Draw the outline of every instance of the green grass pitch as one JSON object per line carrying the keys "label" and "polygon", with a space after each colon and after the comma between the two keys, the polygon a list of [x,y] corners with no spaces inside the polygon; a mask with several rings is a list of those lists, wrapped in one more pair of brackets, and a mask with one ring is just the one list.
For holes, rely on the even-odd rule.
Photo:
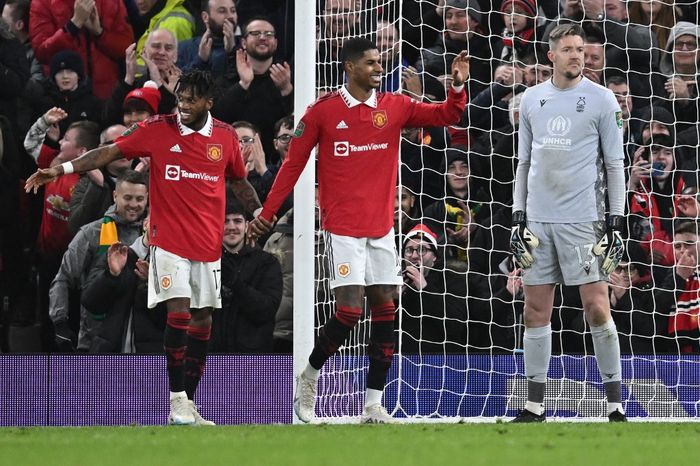
{"label": "green grass pitch", "polygon": [[384,426],[334,425],[282,426],[163,427],[4,428],[0,428],[0,465],[164,465],[168,466],[185,465],[339,465],[422,465],[558,465],[567,466],[650,465],[675,466],[694,463],[700,442],[700,423],[634,423],[624,424],[590,423],[553,423],[534,425],[490,424],[412,424]]}

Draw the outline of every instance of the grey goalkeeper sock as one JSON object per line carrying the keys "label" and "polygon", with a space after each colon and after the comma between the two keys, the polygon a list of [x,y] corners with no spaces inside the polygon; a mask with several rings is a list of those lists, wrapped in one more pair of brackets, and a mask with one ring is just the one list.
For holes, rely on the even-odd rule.
{"label": "grey goalkeeper sock", "polygon": [[529,328],[525,328],[523,343],[524,352],[525,372],[528,382],[528,401],[535,403],[542,404],[544,400],[546,380],[549,365],[551,357],[551,325],[549,324],[543,327]]}

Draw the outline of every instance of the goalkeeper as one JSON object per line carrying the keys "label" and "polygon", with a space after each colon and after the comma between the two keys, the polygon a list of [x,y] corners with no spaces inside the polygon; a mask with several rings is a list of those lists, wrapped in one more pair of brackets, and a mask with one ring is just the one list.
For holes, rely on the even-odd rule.
{"label": "goalkeeper", "polygon": [[[521,101],[520,112],[518,163],[514,192],[511,249],[519,266],[523,268],[525,303],[524,363],[528,384],[527,404],[512,422],[544,422],[545,385],[551,353],[551,319],[555,287],[558,283],[578,286],[586,319],[590,326],[596,358],[607,398],[607,410],[609,421],[626,421],[621,401],[621,365],[618,335],[610,310],[607,279],[620,260],[623,250],[621,234],[625,197],[623,162],[622,113],[612,92],[581,75],[584,59],[584,32],[576,23],[556,26],[550,34],[548,58],[554,63],[552,79],[526,90]],[[606,216],[606,192],[609,209]]]}

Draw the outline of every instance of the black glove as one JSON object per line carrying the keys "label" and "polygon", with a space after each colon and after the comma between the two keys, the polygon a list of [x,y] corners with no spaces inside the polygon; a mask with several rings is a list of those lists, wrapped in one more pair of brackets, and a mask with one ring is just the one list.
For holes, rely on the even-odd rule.
{"label": "black glove", "polygon": [[616,268],[621,260],[625,250],[621,232],[623,225],[623,216],[609,216],[606,223],[607,229],[605,234],[592,249],[593,253],[598,256],[603,256],[603,262],[601,266],[602,271],[607,275],[613,272]]}
{"label": "black glove", "polygon": [[77,348],[77,337],[66,321],[61,322],[55,323],[55,339],[59,352],[69,353],[76,352]]}
{"label": "black glove", "polygon": [[511,252],[513,253],[516,264],[521,268],[526,269],[530,267],[534,263],[534,259],[531,253],[533,249],[539,246],[539,239],[526,227],[526,217],[524,211],[517,211],[513,213],[513,224],[511,232],[510,245]]}

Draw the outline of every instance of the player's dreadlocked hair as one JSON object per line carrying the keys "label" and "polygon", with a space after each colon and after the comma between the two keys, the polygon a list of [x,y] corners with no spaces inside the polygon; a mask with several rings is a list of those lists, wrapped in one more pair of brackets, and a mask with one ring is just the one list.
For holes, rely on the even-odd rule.
{"label": "player's dreadlocked hair", "polygon": [[181,74],[178,82],[175,87],[175,93],[188,89],[196,97],[213,98],[215,93],[215,85],[210,73],[207,71],[195,70],[197,69]]}

